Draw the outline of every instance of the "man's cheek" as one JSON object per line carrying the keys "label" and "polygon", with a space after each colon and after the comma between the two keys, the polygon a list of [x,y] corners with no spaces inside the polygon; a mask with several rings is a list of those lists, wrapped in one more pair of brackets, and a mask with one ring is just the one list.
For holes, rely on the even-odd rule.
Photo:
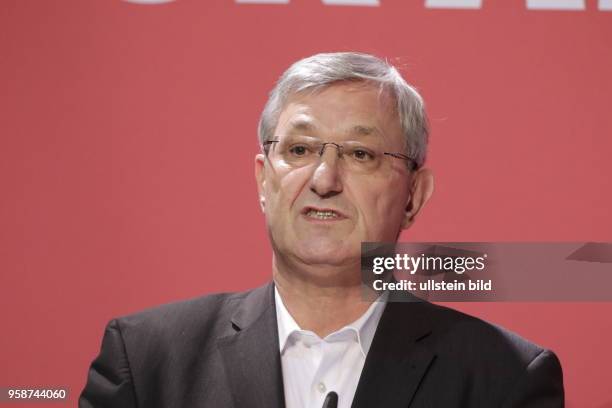
{"label": "man's cheek", "polygon": [[285,207],[290,208],[294,205],[294,203],[298,198],[300,194],[303,183],[304,182],[300,183],[296,178],[287,178],[282,184],[279,194],[281,197],[281,202]]}

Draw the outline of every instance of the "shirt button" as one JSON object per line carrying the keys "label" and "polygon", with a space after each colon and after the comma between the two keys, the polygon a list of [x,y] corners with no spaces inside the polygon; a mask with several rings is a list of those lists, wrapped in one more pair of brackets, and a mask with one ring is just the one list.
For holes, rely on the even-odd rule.
{"label": "shirt button", "polygon": [[324,383],[323,382],[319,382],[317,385],[317,388],[319,392],[324,393],[326,391],[326,387]]}

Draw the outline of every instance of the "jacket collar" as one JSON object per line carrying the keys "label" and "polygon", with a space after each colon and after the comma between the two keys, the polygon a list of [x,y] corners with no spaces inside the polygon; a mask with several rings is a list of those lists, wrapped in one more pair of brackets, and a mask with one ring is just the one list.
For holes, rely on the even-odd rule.
{"label": "jacket collar", "polygon": [[247,293],[245,297],[235,299],[234,302],[238,302],[236,311],[231,318],[234,333],[219,339],[218,345],[222,358],[235,407],[272,408],[281,408],[285,406],[276,318],[273,293],[274,285],[270,283]]}
{"label": "jacket collar", "polygon": [[[408,407],[423,377],[436,356],[421,342],[432,333],[433,306],[408,295],[392,295],[381,317],[358,384],[352,407],[359,408],[382,406],[389,408]],[[281,408],[285,405],[274,295],[274,284],[270,283],[247,293],[244,297],[236,298],[236,310],[231,319],[234,333],[219,339],[218,344],[233,398],[237,407],[246,406],[256,408]]]}
{"label": "jacket collar", "polygon": [[378,406],[389,408],[409,407],[422,379],[436,356],[425,346],[422,341],[432,333],[431,319],[429,315],[432,305],[428,303],[406,298],[399,300],[395,296],[391,296],[379,323],[372,345],[365,362],[352,405],[353,408],[362,408]]}

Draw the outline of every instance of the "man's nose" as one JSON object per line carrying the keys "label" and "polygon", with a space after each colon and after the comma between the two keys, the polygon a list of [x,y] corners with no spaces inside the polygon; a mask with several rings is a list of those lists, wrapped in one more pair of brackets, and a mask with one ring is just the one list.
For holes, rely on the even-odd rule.
{"label": "man's nose", "polygon": [[323,147],[323,151],[317,163],[311,178],[311,190],[321,197],[327,197],[335,195],[342,191],[342,181],[340,171],[340,164],[341,159],[339,151],[340,147],[334,144],[328,144]]}

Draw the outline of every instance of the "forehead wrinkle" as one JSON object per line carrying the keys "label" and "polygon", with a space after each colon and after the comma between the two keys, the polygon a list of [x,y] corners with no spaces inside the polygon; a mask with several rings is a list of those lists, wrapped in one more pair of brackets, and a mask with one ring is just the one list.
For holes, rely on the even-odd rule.
{"label": "forehead wrinkle", "polygon": [[301,114],[294,117],[289,120],[288,125],[293,128],[300,129],[305,129],[307,130],[312,128],[315,127],[314,120],[313,122],[312,118],[308,115]]}
{"label": "forehead wrinkle", "polygon": [[287,124],[287,133],[304,132],[311,133],[317,130],[317,127],[314,121],[307,115],[302,114],[290,119]]}

